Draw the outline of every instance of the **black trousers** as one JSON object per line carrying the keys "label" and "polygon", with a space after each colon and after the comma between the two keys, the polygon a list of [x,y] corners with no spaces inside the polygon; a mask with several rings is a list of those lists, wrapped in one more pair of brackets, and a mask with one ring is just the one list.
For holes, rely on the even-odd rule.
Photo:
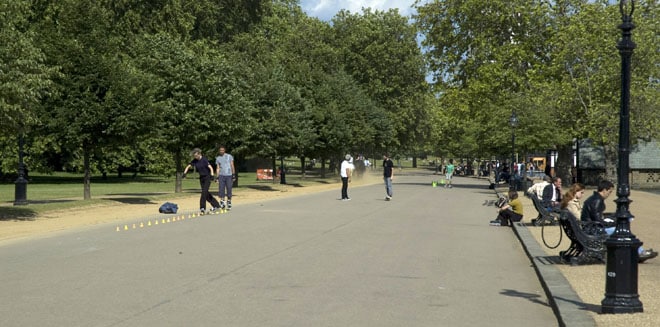
{"label": "black trousers", "polygon": [[348,177],[341,177],[342,181],[342,188],[341,192],[342,200],[344,199],[348,199]]}
{"label": "black trousers", "polygon": [[206,202],[208,201],[212,206],[212,208],[217,208],[220,206],[218,202],[209,191],[210,186],[211,182],[211,177],[208,175],[200,175],[201,196],[200,197],[200,209],[206,209]]}
{"label": "black trousers", "polygon": [[523,216],[516,213],[511,210],[505,209],[507,210],[501,210],[497,218],[501,221],[501,225],[506,225],[504,226],[512,225],[513,222],[519,222],[523,217]]}

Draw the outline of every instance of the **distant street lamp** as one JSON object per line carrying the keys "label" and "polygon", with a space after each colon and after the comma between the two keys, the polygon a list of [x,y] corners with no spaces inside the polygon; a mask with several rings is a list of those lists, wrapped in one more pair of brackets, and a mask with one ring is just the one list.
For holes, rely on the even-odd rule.
{"label": "distant street lamp", "polygon": [[18,173],[18,177],[15,183],[15,198],[14,205],[28,205],[27,196],[27,186],[28,182],[25,176],[25,165],[23,161],[23,156],[24,138],[22,132],[19,136],[19,152]]}
{"label": "distant street lamp", "polygon": [[511,140],[512,148],[511,161],[509,166],[510,174],[510,189],[515,190],[517,189],[515,183],[514,165],[515,157],[515,130],[519,123],[518,118],[514,110],[513,110],[509,120],[509,124],[512,129],[512,134]]}
{"label": "distant street lamp", "polygon": [[638,288],[638,249],[643,243],[630,232],[630,220],[633,216],[629,211],[629,206],[632,201],[627,198],[630,194],[629,181],[629,155],[630,151],[629,128],[629,110],[631,71],[631,59],[633,51],[636,46],[632,39],[631,32],[634,27],[632,20],[632,15],[634,11],[634,1],[621,0],[619,5],[623,23],[619,27],[622,31],[622,38],[617,45],[621,56],[621,86],[618,172],[616,208],[616,231],[604,242],[607,248],[606,283],[605,298],[601,301],[602,313],[628,313],[643,312],[643,305],[639,299]]}

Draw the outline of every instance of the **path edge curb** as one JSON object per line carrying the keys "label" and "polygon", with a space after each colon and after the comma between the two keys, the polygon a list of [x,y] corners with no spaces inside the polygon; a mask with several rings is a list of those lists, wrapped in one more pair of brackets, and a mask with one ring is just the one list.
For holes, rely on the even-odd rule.
{"label": "path edge curb", "polygon": [[[561,327],[571,326],[572,327],[596,327],[596,323],[592,316],[583,309],[584,303],[579,297],[563,274],[552,264],[545,264],[541,259],[548,256],[542,249],[527,227],[522,223],[518,222],[513,224],[513,230],[534,268],[548,299],[550,305],[557,318],[558,324]],[[496,196],[502,196],[502,194],[495,189]]]}

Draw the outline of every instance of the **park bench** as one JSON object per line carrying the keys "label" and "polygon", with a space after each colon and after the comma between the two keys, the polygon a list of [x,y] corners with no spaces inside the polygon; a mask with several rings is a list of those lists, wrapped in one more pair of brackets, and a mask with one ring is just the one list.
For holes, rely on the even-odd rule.
{"label": "park bench", "polygon": [[559,255],[562,262],[574,265],[597,263],[604,263],[606,255],[606,247],[604,243],[609,236],[605,232],[602,225],[597,222],[580,222],[568,210],[562,210],[560,216],[560,223],[563,230],[566,235],[570,239],[571,243],[568,249],[564,251],[560,251]]}
{"label": "park bench", "polygon": [[525,195],[531,199],[538,214],[537,218],[531,220],[531,223],[536,226],[540,226],[544,224],[556,224],[559,219],[559,215],[555,212],[549,211],[543,207],[542,202],[535,194],[530,194],[526,192]]}

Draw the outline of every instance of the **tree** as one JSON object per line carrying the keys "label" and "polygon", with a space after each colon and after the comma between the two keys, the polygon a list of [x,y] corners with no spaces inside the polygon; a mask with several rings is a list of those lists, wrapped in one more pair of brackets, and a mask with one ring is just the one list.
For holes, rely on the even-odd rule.
{"label": "tree", "polygon": [[175,192],[181,192],[181,175],[186,155],[192,148],[200,147],[208,156],[215,152],[219,143],[244,137],[245,132],[255,125],[249,121],[251,104],[246,101],[242,92],[246,89],[238,78],[239,74],[217,50],[213,50],[202,41],[191,43],[179,40],[168,34],[163,33],[155,35],[146,35],[136,44],[135,51],[131,53],[142,70],[149,71],[154,95],[153,105],[159,114],[152,124],[154,137],[158,145],[171,155],[177,177]]}
{"label": "tree", "polygon": [[53,65],[62,67],[62,76],[56,80],[58,96],[47,99],[43,117],[48,117],[47,126],[52,133],[58,135],[62,147],[71,153],[80,153],[84,175],[84,199],[91,199],[91,184],[92,160],[104,153],[103,149],[136,141],[147,129],[143,128],[154,118],[154,112],[150,110],[151,96],[146,75],[137,69],[120,51],[123,41],[121,37],[112,33],[111,12],[96,2],[90,0],[78,1],[69,0],[50,4],[44,12],[40,25],[41,36],[40,41]]}
{"label": "tree", "polygon": [[[596,145],[604,147],[606,179],[616,180],[616,171],[618,136],[620,85],[620,59],[615,47],[620,31],[615,27],[620,17],[619,8],[604,2],[585,3],[578,1],[565,1],[555,7],[555,15],[558,17],[556,31],[551,41],[556,47],[550,69],[556,77],[545,84],[547,91],[540,93],[553,100],[549,103],[556,103],[556,112],[564,127],[574,138],[590,138]],[[633,66],[631,92],[631,140],[657,138],[660,129],[657,97],[648,97],[648,94],[657,93],[657,79],[659,68],[657,63],[660,58],[653,40],[658,36],[658,28],[655,22],[658,12],[657,6],[651,1],[638,1],[634,19],[638,28],[633,31],[633,36],[638,46],[633,55]],[[570,158],[571,141],[558,145],[561,157]],[[570,162],[564,165],[570,168]]]}
{"label": "tree", "polygon": [[[3,1],[0,5],[0,143],[4,143],[8,153],[17,153],[16,142],[18,138],[24,138],[29,131],[40,123],[41,119],[37,113],[37,107],[41,105],[41,101],[52,92],[52,78],[57,77],[57,67],[48,65],[44,53],[35,42],[35,31],[28,21],[32,14],[30,10],[30,2],[23,0]],[[14,160],[1,162],[0,173],[16,167]]]}
{"label": "tree", "polygon": [[384,147],[404,149],[416,149],[429,133],[429,109],[425,96],[430,92],[425,80],[426,70],[421,51],[417,44],[417,31],[413,25],[409,24],[407,18],[400,15],[396,9],[385,12],[364,9],[362,15],[341,11],[332,20],[335,37],[333,43],[336,48],[341,49],[341,61],[348,73],[364,88],[371,99],[386,111],[395,133],[392,138],[385,140]]}

